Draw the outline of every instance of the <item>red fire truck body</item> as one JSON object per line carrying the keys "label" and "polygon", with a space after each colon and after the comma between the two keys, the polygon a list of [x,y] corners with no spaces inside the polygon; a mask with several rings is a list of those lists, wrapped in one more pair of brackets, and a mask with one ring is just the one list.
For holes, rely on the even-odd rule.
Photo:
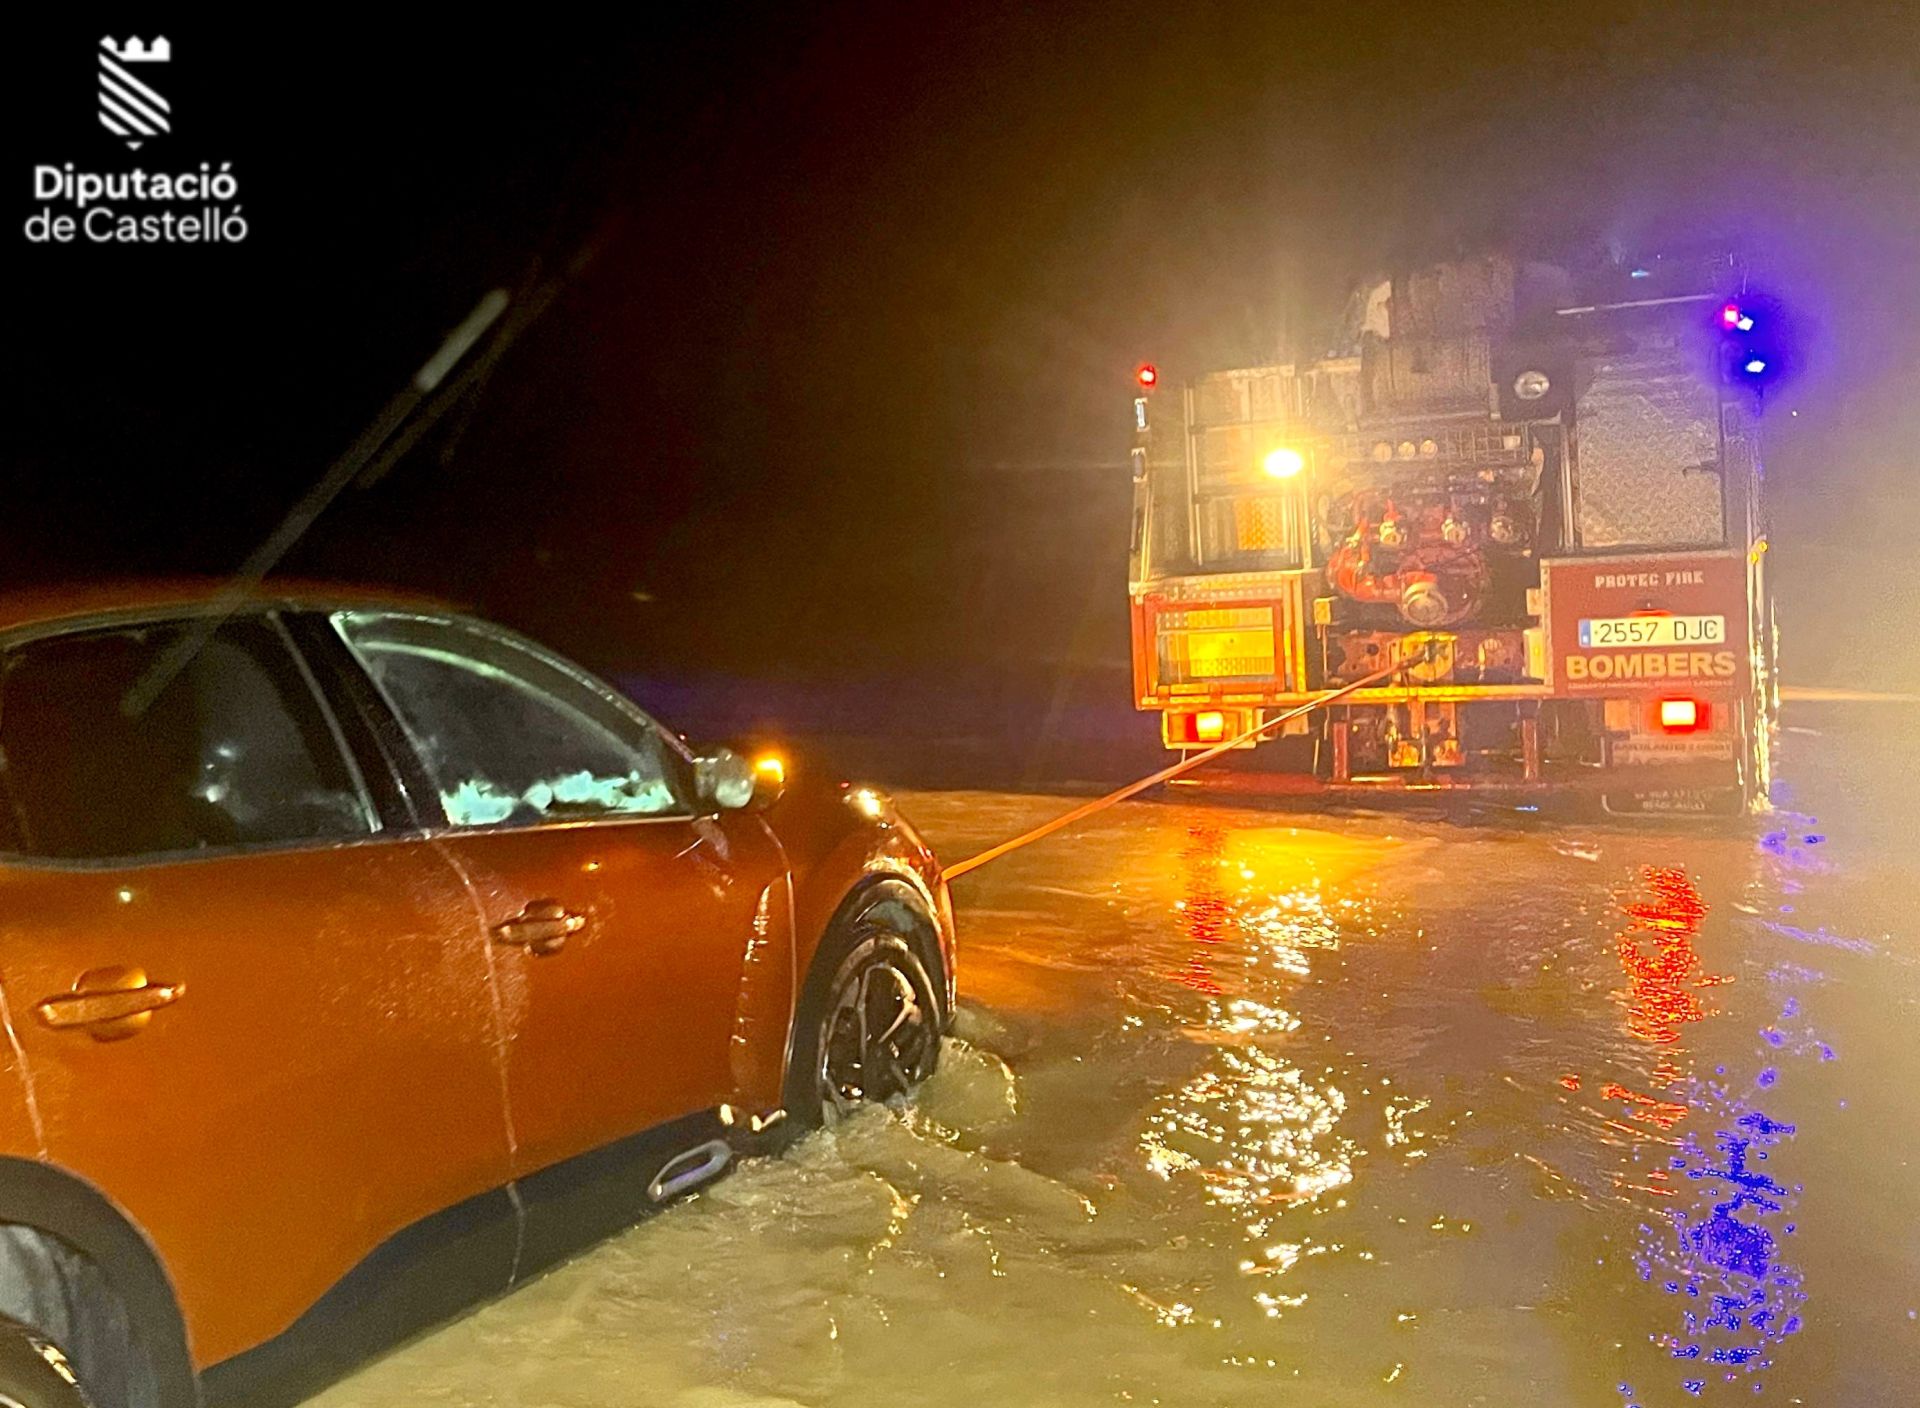
{"label": "red fire truck body", "polygon": [[1691,813],[1760,805],[1767,785],[1774,685],[1754,389],[1726,376],[1742,278],[1727,260],[1611,272],[1607,290],[1579,292],[1562,270],[1492,258],[1417,270],[1356,298],[1350,353],[1313,362],[1204,374],[1175,389],[1156,371],[1136,398],[1131,579],[1134,694],[1138,708],[1160,712],[1166,746],[1187,751],[1235,737],[1275,714],[1393,665],[1403,669],[1249,744],[1302,785],[1595,790],[1611,811]]}

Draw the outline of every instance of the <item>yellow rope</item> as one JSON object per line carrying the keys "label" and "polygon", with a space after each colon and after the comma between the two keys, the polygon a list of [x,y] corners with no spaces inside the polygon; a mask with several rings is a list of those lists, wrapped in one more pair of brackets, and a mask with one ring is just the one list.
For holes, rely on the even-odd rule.
{"label": "yellow rope", "polygon": [[1407,669],[1419,660],[1411,658],[1383,668],[1267,720],[1239,735],[1056,817],[1035,828],[945,869],[945,878],[950,881],[1011,852],[1024,847],[1152,787],[1178,777],[1287,722],[1327,706],[1359,690]]}

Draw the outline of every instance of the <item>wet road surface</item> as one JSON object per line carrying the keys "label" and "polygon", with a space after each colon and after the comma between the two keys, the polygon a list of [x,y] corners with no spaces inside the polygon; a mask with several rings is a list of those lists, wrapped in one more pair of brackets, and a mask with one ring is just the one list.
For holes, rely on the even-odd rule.
{"label": "wet road surface", "polygon": [[[377,1362],[313,1400],[317,1404],[577,1405],[1104,1404],[1889,1404],[1913,1401],[1920,1364],[1920,968],[1911,800],[1920,768],[1911,707],[1791,706],[1776,814],[1716,831],[1551,825],[1528,815],[1284,814],[1188,800],[1134,803],[959,881],[962,1010],[941,1071],[906,1113],[874,1112],[735,1175],[518,1292]],[[902,795],[902,804],[946,855],[961,858],[1062,808],[1061,799],[954,792]]]}

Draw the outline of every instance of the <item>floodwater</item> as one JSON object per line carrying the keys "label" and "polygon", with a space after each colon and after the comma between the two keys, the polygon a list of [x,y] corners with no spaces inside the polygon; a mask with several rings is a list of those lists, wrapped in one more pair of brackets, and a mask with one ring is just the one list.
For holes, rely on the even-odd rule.
{"label": "floodwater", "polygon": [[[1920,1372],[1920,926],[1913,920],[1912,799],[1920,758],[1910,706],[1791,705],[1775,815],[1710,831],[1553,824],[1511,810],[1474,817],[1270,812],[1176,798],[1128,805],[959,881],[962,1010],[941,1071],[908,1111],[877,1111],[736,1174],[529,1286],[379,1361],[321,1395],[318,1405],[1041,1405],[1905,1403]],[[962,856],[1051,814],[1060,799],[928,792],[902,802],[946,855]]]}

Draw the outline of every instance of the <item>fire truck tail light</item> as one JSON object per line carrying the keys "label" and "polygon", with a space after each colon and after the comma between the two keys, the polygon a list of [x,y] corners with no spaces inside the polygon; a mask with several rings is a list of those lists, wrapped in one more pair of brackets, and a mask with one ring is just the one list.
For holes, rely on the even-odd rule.
{"label": "fire truck tail light", "polygon": [[1705,727],[1707,722],[1707,710],[1704,704],[1690,698],[1669,698],[1658,701],[1658,721],[1661,728],[1668,733],[1684,733],[1693,732]]}
{"label": "fire truck tail light", "polygon": [[1254,712],[1240,709],[1202,709],[1195,712],[1169,710],[1162,717],[1164,743],[1172,748],[1212,746],[1236,738],[1255,722]]}

